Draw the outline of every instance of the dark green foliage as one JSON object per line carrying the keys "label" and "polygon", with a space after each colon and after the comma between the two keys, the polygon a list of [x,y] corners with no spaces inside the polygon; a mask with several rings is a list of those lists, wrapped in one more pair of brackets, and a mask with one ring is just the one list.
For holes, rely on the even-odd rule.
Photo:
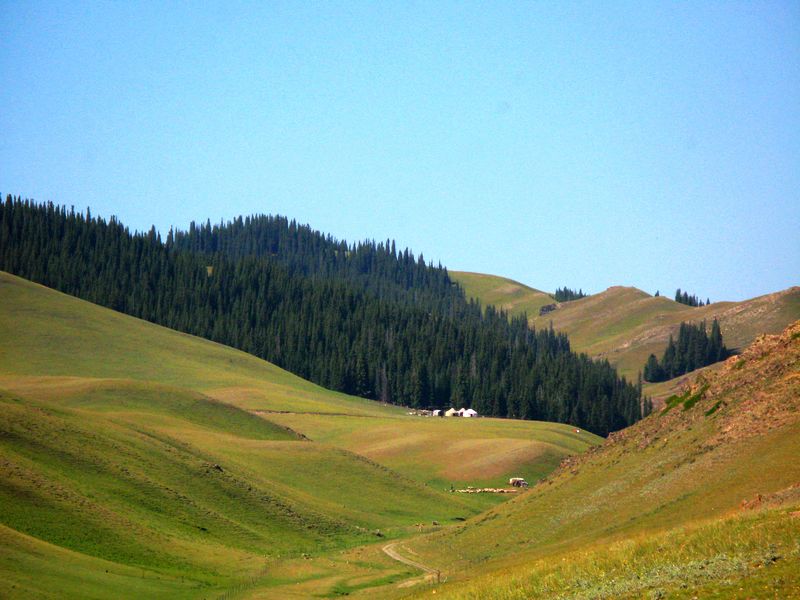
{"label": "dark green foliage", "polygon": [[661,381],[663,376],[662,370],[657,359],[654,354],[650,354],[644,368],[644,378],[648,381]]}
{"label": "dark green foliage", "polygon": [[665,407],[661,410],[661,415],[663,415],[670,411],[674,407],[682,403],[687,399],[689,395],[689,391],[687,391],[680,396],[674,394],[667,398],[665,402]]}
{"label": "dark green foliage", "polygon": [[191,224],[188,231],[170,231],[165,242],[154,228],[145,233],[132,233],[113,217],[109,222],[56,206],[8,198],[0,210],[0,268],[70,294],[161,325],[226,344],[265,359],[325,387],[386,402],[424,407],[469,406],[486,415],[569,422],[603,435],[631,424],[641,417],[641,389],[620,378],[607,361],[597,362],[571,352],[567,337],[550,329],[531,331],[524,315],[510,320],[504,312],[469,301],[441,266],[435,267],[406,250],[397,252],[394,242],[348,245],[281,217],[251,217],[216,226]]}
{"label": "dark green foliage", "polygon": [[167,248],[209,255],[220,254],[231,260],[257,257],[269,259],[273,264],[281,265],[290,275],[325,279],[346,280],[350,287],[367,289],[381,299],[397,299],[446,311],[447,307],[463,298],[463,293],[449,278],[446,269],[426,264],[422,255],[416,257],[407,249],[398,252],[393,241],[378,243],[367,241],[351,245],[315,231],[308,226],[280,216],[260,216],[238,217],[230,222],[217,225],[191,223],[188,231],[170,231],[166,242]]}
{"label": "dark green foliage", "polygon": [[710,409],[705,412],[705,416],[709,416],[716,412],[720,407],[722,404],[722,400],[718,400]]}
{"label": "dark green foliage", "polygon": [[694,370],[723,360],[730,356],[730,352],[724,345],[718,321],[714,319],[710,335],[707,334],[705,321],[698,325],[681,322],[677,344],[671,335],[663,356],[660,362],[652,353],[648,358],[647,362],[644,367],[644,380],[651,382],[665,381]]}
{"label": "dark green foliage", "polygon": [[561,302],[565,302],[579,299],[588,296],[581,289],[577,292],[566,287],[560,288],[556,290],[553,297],[556,301]]}
{"label": "dark green foliage", "polygon": [[705,384],[692,395],[691,390],[687,390],[681,395],[672,395],[666,400],[664,408],[661,413],[662,415],[679,405],[683,405],[683,410],[690,410],[698,401],[702,400],[709,386]]}
{"label": "dark green foliage", "polygon": [[689,295],[686,291],[682,292],[680,288],[677,288],[675,296],[675,301],[689,306],[696,307],[701,307],[710,304],[710,300],[707,298],[705,303],[701,300],[695,295]]}
{"label": "dark green foliage", "polygon": [[704,384],[698,391],[690,395],[684,400],[683,405],[684,406],[683,410],[688,410],[692,408],[698,401],[702,400],[705,394],[709,387],[709,384]]}

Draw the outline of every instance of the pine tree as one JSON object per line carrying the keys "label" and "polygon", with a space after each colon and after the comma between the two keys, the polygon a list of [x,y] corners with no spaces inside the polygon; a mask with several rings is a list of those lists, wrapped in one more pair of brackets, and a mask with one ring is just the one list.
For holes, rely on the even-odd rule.
{"label": "pine tree", "polygon": [[574,300],[582,298],[588,296],[580,288],[577,292],[566,287],[562,288],[558,288],[553,295],[554,299],[558,302],[565,302]]}
{"label": "pine tree", "polygon": [[650,354],[643,370],[643,376],[646,381],[655,382],[664,380],[663,372],[661,367],[658,362],[657,358],[654,354]]}
{"label": "pine tree", "polygon": [[696,326],[685,322],[680,324],[677,344],[671,336],[663,356],[659,362],[652,353],[648,358],[644,368],[644,379],[651,382],[664,381],[729,357],[729,352],[723,343],[718,320],[713,320],[710,337],[707,333],[705,320]]}

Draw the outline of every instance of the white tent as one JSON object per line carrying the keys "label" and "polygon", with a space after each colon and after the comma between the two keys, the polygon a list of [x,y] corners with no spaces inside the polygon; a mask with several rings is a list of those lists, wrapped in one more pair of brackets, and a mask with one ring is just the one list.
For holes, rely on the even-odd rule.
{"label": "white tent", "polygon": [[460,416],[460,412],[453,408],[449,408],[445,413],[446,418],[447,417]]}
{"label": "white tent", "polygon": [[463,408],[458,411],[460,415],[460,416],[469,418],[472,417],[477,417],[478,413],[474,410],[470,408]]}

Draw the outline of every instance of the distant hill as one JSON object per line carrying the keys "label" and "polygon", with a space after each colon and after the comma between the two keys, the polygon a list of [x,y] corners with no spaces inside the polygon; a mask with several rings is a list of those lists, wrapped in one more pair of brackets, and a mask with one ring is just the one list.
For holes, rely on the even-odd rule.
{"label": "distant hill", "polygon": [[800,320],[779,335],[758,337],[740,356],[731,357],[716,370],[696,376],[690,388],[657,413],[612,436],[603,445],[579,457],[564,460],[559,470],[526,494],[470,520],[459,527],[421,538],[406,545],[416,558],[447,573],[448,583],[436,589],[437,597],[521,599],[525,598],[758,597],[797,598],[800,593],[800,461]]}
{"label": "distant hill", "polygon": [[537,316],[541,307],[555,302],[551,295],[512,280],[496,276],[467,272],[450,271],[450,277],[463,288],[468,297],[477,298],[484,306],[492,305],[512,315],[519,315],[525,313],[530,317]]}
{"label": "distant hill", "polygon": [[584,450],[601,439],[564,425],[492,419],[450,420],[408,416],[403,409],[326,390],[248,354],[127,316],[0,272],[0,517],[0,598],[121,597],[173,598],[216,597],[260,586],[269,597],[332,595],[352,589],[370,588],[410,576],[402,565],[380,556],[365,559],[360,548],[383,538],[405,537],[434,522],[453,523],[496,503],[500,498],[445,493],[451,484],[501,485],[510,475],[539,478],[550,473],[564,456]]}
{"label": "distant hill", "polygon": [[555,328],[567,332],[576,350],[587,352],[596,357],[604,357],[617,366],[622,374],[632,377],[641,369],[650,353],[660,354],[666,346],[670,333],[676,338],[680,321],[698,322],[705,319],[709,324],[714,318],[718,318],[726,345],[740,349],[746,346],[762,333],[777,333],[800,316],[800,286],[740,302],[718,302],[702,307],[690,307],[663,297],[653,297],[635,288],[613,287],[605,291],[583,299],[561,305],[558,309],[542,317],[536,317],[531,321],[538,327],[546,326],[551,320]]}
{"label": "distant hill", "polygon": [[471,285],[470,278],[461,279],[457,272],[452,276],[463,285],[467,293],[485,304],[494,302],[501,306],[508,306],[511,314],[521,313],[527,309],[530,323],[538,328],[549,327],[551,321],[555,329],[567,333],[573,350],[586,353],[595,358],[605,358],[630,380],[635,380],[651,352],[660,357],[666,347],[670,333],[676,338],[680,322],[685,321],[698,322],[704,319],[710,324],[715,317],[719,320],[724,340],[729,348],[740,349],[752,342],[759,334],[779,332],[789,324],[800,318],[800,286],[740,302],[718,302],[702,307],[690,307],[663,296],[654,297],[636,288],[616,286],[582,299],[558,304],[557,309],[542,316],[530,309],[536,306],[536,300],[527,305],[514,304],[518,288],[531,290],[531,298],[538,298],[541,293],[501,277],[481,275],[477,278],[481,285]]}

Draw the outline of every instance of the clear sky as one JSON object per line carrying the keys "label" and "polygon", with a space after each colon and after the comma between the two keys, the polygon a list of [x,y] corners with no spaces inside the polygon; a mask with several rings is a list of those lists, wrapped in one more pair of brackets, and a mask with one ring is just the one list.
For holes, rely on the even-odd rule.
{"label": "clear sky", "polygon": [[548,291],[564,285],[596,293],[612,285],[630,285],[671,295],[677,287],[713,300],[742,299],[800,284],[800,2],[781,2],[307,2],[0,2],[0,191],[116,216],[135,229],[186,227],[191,220],[216,222],[242,214],[278,212],[347,241],[390,238],[451,269],[500,274]]}

